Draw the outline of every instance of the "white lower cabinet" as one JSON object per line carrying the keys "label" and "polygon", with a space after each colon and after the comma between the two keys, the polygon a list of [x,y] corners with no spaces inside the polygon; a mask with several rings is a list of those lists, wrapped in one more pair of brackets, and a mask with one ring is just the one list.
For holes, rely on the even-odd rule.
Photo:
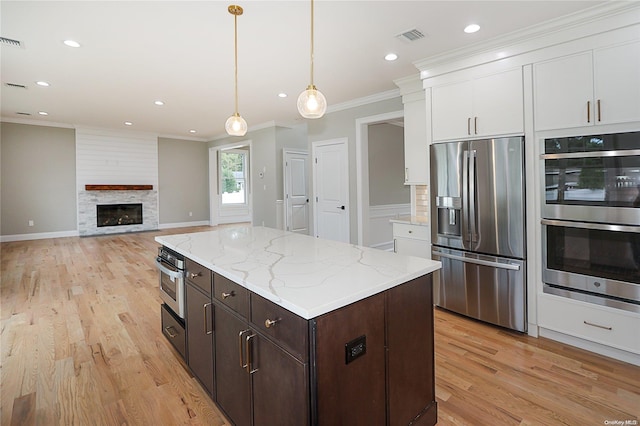
{"label": "white lower cabinet", "polygon": [[538,323],[539,327],[630,352],[640,354],[640,315],[633,313],[551,295],[543,294],[538,299]]}
{"label": "white lower cabinet", "polygon": [[424,225],[417,225],[406,223],[393,223],[394,252],[399,254],[408,255],[426,258],[431,258],[429,232],[429,227]]}

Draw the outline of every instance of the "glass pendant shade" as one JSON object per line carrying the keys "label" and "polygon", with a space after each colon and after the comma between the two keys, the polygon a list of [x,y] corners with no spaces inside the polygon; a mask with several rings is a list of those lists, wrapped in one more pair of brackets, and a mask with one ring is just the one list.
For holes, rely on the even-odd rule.
{"label": "glass pendant shade", "polygon": [[297,102],[297,107],[300,114],[305,118],[315,119],[320,118],[325,114],[327,107],[326,97],[313,85],[309,85],[306,90],[299,95]]}
{"label": "glass pendant shade", "polygon": [[225,129],[228,134],[232,136],[244,136],[247,131],[247,124],[245,120],[238,113],[234,113],[233,115],[228,118],[225,124]]}

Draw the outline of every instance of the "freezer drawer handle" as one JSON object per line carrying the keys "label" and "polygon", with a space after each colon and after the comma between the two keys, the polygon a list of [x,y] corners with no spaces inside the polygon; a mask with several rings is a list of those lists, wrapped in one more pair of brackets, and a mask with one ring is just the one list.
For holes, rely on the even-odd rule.
{"label": "freezer drawer handle", "polygon": [[507,264],[495,262],[488,261],[479,259],[475,259],[443,253],[438,251],[432,251],[432,255],[438,256],[455,260],[459,260],[464,262],[499,268],[517,271],[520,270],[520,265],[516,264]]}

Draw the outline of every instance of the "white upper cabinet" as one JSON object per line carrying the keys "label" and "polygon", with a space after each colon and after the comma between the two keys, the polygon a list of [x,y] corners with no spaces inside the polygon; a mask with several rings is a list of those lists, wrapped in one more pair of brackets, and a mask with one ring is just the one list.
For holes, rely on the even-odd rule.
{"label": "white upper cabinet", "polygon": [[432,133],[434,141],[476,138],[480,137],[523,133],[524,129],[523,94],[523,81],[521,67],[494,74],[456,83],[432,87]]}
{"label": "white upper cabinet", "polygon": [[428,155],[428,142],[426,134],[426,110],[424,92],[414,100],[404,102],[404,147],[405,169],[405,185],[423,185],[428,183],[429,176]]}
{"label": "white upper cabinet", "polygon": [[534,118],[536,130],[550,130],[602,124],[609,124],[640,121],[640,41],[612,47],[597,49],[534,64]]}

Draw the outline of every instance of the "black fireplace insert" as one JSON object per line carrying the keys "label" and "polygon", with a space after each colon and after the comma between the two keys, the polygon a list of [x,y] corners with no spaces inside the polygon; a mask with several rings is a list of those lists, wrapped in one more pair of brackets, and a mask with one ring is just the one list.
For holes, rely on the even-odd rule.
{"label": "black fireplace insert", "polygon": [[139,204],[115,204],[97,205],[97,227],[114,226],[134,225],[143,223],[142,204],[138,203]]}

